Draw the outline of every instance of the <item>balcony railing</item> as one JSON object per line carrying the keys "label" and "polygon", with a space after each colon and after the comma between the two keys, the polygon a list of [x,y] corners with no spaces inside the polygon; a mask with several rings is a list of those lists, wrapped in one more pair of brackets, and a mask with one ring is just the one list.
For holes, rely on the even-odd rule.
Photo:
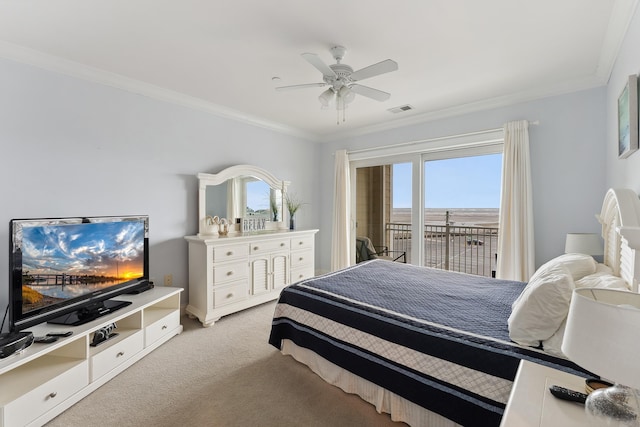
{"label": "balcony railing", "polygon": [[[496,264],[497,258],[498,227],[462,226],[455,226],[450,224],[438,225],[424,224],[424,261],[423,265],[436,268],[490,277],[495,277]],[[390,249],[397,251],[405,251],[407,255],[407,262],[411,262],[411,224],[399,223],[386,223],[386,236]]]}

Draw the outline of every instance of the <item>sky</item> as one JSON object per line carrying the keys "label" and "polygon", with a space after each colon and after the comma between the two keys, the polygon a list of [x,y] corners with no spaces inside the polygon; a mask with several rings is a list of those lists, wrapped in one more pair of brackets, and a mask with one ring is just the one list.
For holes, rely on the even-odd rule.
{"label": "sky", "polygon": [[[501,171],[502,165],[502,154],[488,155],[429,161],[425,165],[425,208],[499,208],[500,202]],[[393,175],[393,208],[411,208],[411,163],[394,164]]]}
{"label": "sky", "polygon": [[23,273],[38,274],[63,272],[69,274],[116,276],[116,271],[121,279],[140,278],[144,272],[144,223],[139,221],[91,223],[23,227],[22,249]]}

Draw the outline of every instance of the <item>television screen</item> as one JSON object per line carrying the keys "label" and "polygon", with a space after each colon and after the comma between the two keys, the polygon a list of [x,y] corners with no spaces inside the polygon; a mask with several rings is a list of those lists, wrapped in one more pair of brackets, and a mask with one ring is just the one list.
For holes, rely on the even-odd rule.
{"label": "television screen", "polygon": [[102,301],[148,283],[148,216],[128,216],[124,217],[107,217],[12,220],[10,224],[11,248],[11,276],[12,330],[18,330],[45,321]]}

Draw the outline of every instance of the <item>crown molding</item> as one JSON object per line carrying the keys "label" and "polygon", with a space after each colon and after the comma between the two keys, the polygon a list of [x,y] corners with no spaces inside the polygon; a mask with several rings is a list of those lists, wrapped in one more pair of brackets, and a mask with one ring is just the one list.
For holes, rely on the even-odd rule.
{"label": "crown molding", "polygon": [[302,131],[298,129],[247,114],[194,97],[110,72],[28,48],[3,41],[0,41],[0,57],[6,59],[92,82],[112,87],[163,101],[206,112],[217,116],[285,134],[317,142],[319,138],[318,135]]}
{"label": "crown molding", "polygon": [[437,110],[391,121],[347,131],[322,136],[320,142],[331,142],[339,139],[356,137],[378,132],[386,131],[407,126],[416,125],[497,108],[505,107],[517,104],[536,100],[600,87],[606,85],[606,81],[596,76],[591,76],[577,81],[573,81],[551,86],[529,90],[507,95]]}
{"label": "crown molding", "polygon": [[596,75],[605,82],[608,82],[621,47],[635,13],[639,0],[616,0],[613,6],[602,47],[598,65],[596,71]]}

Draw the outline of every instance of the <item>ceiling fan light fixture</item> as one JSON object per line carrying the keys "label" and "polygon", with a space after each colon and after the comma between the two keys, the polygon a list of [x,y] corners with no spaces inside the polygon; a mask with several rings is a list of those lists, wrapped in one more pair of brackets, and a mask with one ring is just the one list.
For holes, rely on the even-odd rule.
{"label": "ceiling fan light fixture", "polygon": [[332,87],[323,92],[322,93],[318,98],[321,104],[322,108],[327,108],[332,104],[335,97],[335,93]]}

